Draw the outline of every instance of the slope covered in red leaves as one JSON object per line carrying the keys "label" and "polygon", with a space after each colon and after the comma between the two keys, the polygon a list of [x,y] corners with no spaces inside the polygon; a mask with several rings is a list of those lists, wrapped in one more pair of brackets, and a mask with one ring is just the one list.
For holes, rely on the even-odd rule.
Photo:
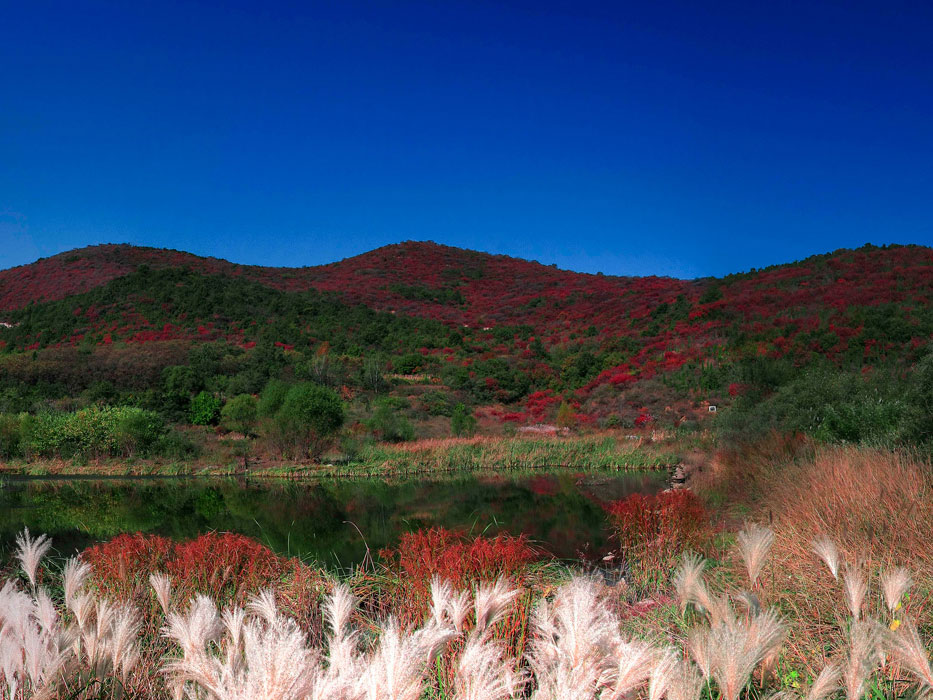
{"label": "slope covered in red leaves", "polygon": [[621,315],[643,314],[660,303],[696,289],[697,284],[659,277],[624,278],[577,273],[505,256],[485,254],[431,243],[408,242],[381,248],[342,261],[318,267],[274,268],[242,265],[182,252],[123,245],[100,245],[64,253],[26,265],[0,271],[0,311],[20,308],[32,302],[55,300],[95,288],[147,264],[152,269],[187,267],[206,274],[230,275],[256,281],[284,291],[320,290],[335,292],[354,302],[375,308],[438,319],[449,323],[487,326],[529,324],[541,330],[570,332],[590,325],[613,326]]}
{"label": "slope covered in red leaves", "polygon": [[[916,246],[866,247],[812,257],[800,262],[714,279],[688,281],[655,277],[617,277],[569,272],[534,262],[426,243],[405,242],[320,267],[274,268],[241,265],[181,252],[121,245],[101,245],[70,252],[0,272],[0,316],[33,302],[64,298],[99,287],[144,265],[154,270],[183,267],[208,275],[239,278],[287,292],[317,289],[374,309],[439,320],[453,327],[470,326],[469,337],[489,336],[475,347],[479,360],[508,356],[539,385],[549,376],[576,370],[548,368],[540,362],[542,348],[560,346],[599,354],[597,366],[576,357],[583,394],[602,384],[622,387],[659,374],[681,373],[700,383],[704,372],[726,359],[758,356],[790,359],[800,366],[816,356],[868,364],[907,347],[918,348],[929,341],[933,295],[933,249]],[[531,393],[526,408],[530,415],[539,403],[546,408],[558,398],[542,391]],[[146,323],[135,329],[130,315],[123,334],[153,331]],[[512,332],[516,326],[527,326],[523,333]],[[170,326],[186,320],[167,318]]]}

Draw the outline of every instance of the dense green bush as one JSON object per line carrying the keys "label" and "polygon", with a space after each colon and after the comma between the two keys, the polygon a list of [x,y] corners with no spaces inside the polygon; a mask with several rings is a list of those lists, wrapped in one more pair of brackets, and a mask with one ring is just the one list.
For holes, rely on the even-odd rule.
{"label": "dense green bush", "polygon": [[397,402],[385,397],[374,402],[374,409],[371,417],[366,423],[368,428],[385,442],[399,442],[413,440],[415,435],[414,428],[404,415],[400,413]]}
{"label": "dense green bush", "polygon": [[449,395],[443,392],[437,391],[431,391],[425,393],[420,397],[420,401],[426,412],[432,416],[451,416],[454,408],[454,405]]}
{"label": "dense green bush", "polygon": [[268,434],[273,444],[285,457],[300,458],[304,457],[311,458],[318,457],[332,441],[345,419],[344,407],[338,395],[328,388],[312,383],[300,383],[290,387],[279,408],[271,420],[267,421]]}
{"label": "dense green bush", "polygon": [[158,439],[153,449],[153,454],[174,460],[183,460],[197,457],[201,450],[200,446],[192,441],[183,433],[177,430],[170,430]]}
{"label": "dense green bush", "polygon": [[220,412],[223,402],[218,398],[206,391],[202,391],[191,400],[189,411],[189,418],[191,423],[195,425],[212,425],[216,424],[220,416]]}
{"label": "dense green bush", "polygon": [[283,381],[277,379],[273,379],[268,382],[263,390],[258,403],[258,415],[262,417],[272,417],[278,412],[284,402],[289,390],[289,385]]}
{"label": "dense green bush", "polygon": [[[159,414],[139,408],[124,406],[96,406],[69,413],[46,413],[37,415],[3,416],[2,424],[11,436],[5,443],[12,455],[16,444],[20,456],[64,457],[141,456],[152,454],[167,430]],[[13,421],[18,422],[19,434],[18,444],[13,435]]]}
{"label": "dense green bush", "polygon": [[130,407],[120,407],[115,415],[114,437],[119,453],[125,455],[149,455],[159,452],[158,448],[160,441],[166,436],[167,430],[161,417],[157,414],[152,412]]}
{"label": "dense green bush", "polygon": [[252,435],[255,429],[258,415],[257,410],[257,400],[249,394],[240,394],[229,400],[221,411],[221,424],[228,430],[241,433],[248,437]]}
{"label": "dense green bush", "polygon": [[451,431],[456,436],[472,436],[476,430],[476,418],[468,412],[466,406],[462,403],[458,403],[454,408],[451,417]]}
{"label": "dense green bush", "polygon": [[850,372],[828,368],[804,371],[795,379],[767,394],[753,392],[741,398],[718,418],[720,430],[729,437],[754,438],[769,431],[806,433],[826,442],[862,443],[883,446],[891,446],[920,440],[922,431],[914,418],[921,413],[911,403],[909,390],[895,374],[879,372],[866,377],[860,372]]}
{"label": "dense green bush", "polygon": [[5,414],[0,414],[0,459],[10,459],[20,455],[21,439],[21,419],[19,415]]}

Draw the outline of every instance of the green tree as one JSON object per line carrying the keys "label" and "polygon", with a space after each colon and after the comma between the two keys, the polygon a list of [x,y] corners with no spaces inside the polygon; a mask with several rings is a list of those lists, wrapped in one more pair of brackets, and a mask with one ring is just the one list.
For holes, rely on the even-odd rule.
{"label": "green tree", "polygon": [[213,425],[217,423],[220,413],[222,402],[220,399],[205,391],[202,391],[191,400],[189,415],[192,424],[197,425]]}
{"label": "green tree", "polygon": [[361,378],[363,386],[367,389],[376,392],[382,391],[385,387],[385,381],[382,371],[382,364],[376,357],[366,357],[362,367],[362,374]]}
{"label": "green tree", "polygon": [[383,440],[389,442],[400,442],[414,439],[414,428],[408,420],[398,412],[398,408],[391,400],[382,399],[375,402],[373,415],[367,422],[367,426]]}
{"label": "green tree", "polygon": [[243,470],[249,470],[249,456],[258,418],[257,401],[254,397],[248,394],[240,394],[229,400],[221,410],[221,424],[229,430],[243,434],[244,438],[234,443],[235,453],[243,458]]}
{"label": "green tree", "polygon": [[291,387],[272,421],[271,432],[273,442],[285,456],[299,458],[303,457],[312,458],[318,457],[332,441],[345,419],[344,407],[338,395],[328,388],[311,383],[300,383]]}
{"label": "green tree", "polygon": [[257,402],[256,398],[248,394],[240,394],[230,399],[223,407],[221,411],[221,425],[228,430],[241,433],[247,438],[251,437],[254,433],[258,417]]}
{"label": "green tree", "polygon": [[475,433],[477,422],[475,417],[467,411],[465,404],[459,402],[454,408],[451,417],[451,431],[456,436],[471,436]]}
{"label": "green tree", "polygon": [[576,424],[577,418],[572,406],[564,400],[561,404],[558,410],[556,421],[558,426],[562,428],[571,428]]}
{"label": "green tree", "polygon": [[289,390],[289,385],[283,381],[277,379],[273,379],[268,381],[263,390],[259,400],[257,409],[260,417],[272,417],[278,412],[284,402]]}

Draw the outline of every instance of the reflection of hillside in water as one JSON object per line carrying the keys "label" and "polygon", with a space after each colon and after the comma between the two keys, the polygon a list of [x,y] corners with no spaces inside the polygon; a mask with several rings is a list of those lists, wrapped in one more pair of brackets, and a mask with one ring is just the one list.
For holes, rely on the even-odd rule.
{"label": "reflection of hillside in water", "polygon": [[0,543],[6,555],[17,532],[27,525],[31,531],[50,534],[62,555],[123,532],[152,532],[184,540],[209,530],[240,532],[260,540],[280,553],[295,555],[333,565],[348,566],[361,560],[368,546],[373,552],[395,543],[401,532],[435,526],[481,534],[525,533],[544,548],[561,557],[571,557],[583,550],[599,554],[608,546],[602,503],[636,492],[652,492],[664,487],[665,473],[608,474],[563,472],[516,477],[471,477],[428,481],[421,479],[395,481],[369,480],[284,483],[261,481],[155,479],[119,480],[6,480],[0,493]]}

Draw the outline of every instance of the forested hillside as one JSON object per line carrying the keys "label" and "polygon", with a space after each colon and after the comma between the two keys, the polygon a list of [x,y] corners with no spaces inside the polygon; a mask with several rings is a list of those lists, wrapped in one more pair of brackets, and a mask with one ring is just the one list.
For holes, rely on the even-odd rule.
{"label": "forested hillside", "polygon": [[[575,273],[528,261],[411,241],[317,268],[261,268],[171,251],[115,245],[89,247],[0,272],[0,412],[12,415],[76,410],[99,405],[133,406],[156,413],[168,422],[217,422],[228,399],[242,394],[260,398],[271,382],[309,383],[337,393],[359,430],[395,440],[419,434],[440,435],[454,413],[483,429],[545,422],[609,428],[694,427],[711,418],[707,405],[718,406],[717,429],[747,434],[774,428],[800,430],[845,441],[922,442],[931,437],[927,405],[933,396],[933,368],[926,349],[933,333],[933,250],[917,246],[863,247],[718,279],[625,278]],[[194,421],[192,403],[207,396],[215,409]]]}

